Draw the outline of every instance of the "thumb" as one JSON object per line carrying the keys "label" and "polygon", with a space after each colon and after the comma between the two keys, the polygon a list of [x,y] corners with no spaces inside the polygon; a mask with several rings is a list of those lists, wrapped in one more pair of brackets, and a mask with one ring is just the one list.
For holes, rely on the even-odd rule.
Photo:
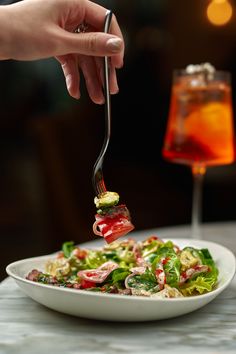
{"label": "thumb", "polygon": [[124,42],[120,37],[112,35],[99,32],[79,33],[72,33],[66,32],[67,34],[64,33],[64,40],[63,38],[65,49],[68,53],[77,53],[85,55],[94,56],[110,56],[119,54],[123,52],[124,48]]}

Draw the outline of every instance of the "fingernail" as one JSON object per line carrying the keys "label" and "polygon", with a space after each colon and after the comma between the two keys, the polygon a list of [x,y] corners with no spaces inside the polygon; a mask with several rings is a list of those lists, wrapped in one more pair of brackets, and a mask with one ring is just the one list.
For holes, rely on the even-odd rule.
{"label": "fingernail", "polygon": [[114,91],[110,92],[112,94],[110,95],[115,95],[119,93],[119,88],[115,89]]}
{"label": "fingernail", "polygon": [[103,105],[105,103],[105,99],[103,98],[102,98],[98,100],[97,101],[96,103],[100,105]]}
{"label": "fingernail", "polygon": [[118,53],[122,49],[123,41],[119,38],[111,38],[107,41],[106,46],[107,44],[107,49],[114,53]]}
{"label": "fingernail", "polygon": [[116,66],[116,69],[120,69],[123,68],[124,64],[124,62],[120,63],[120,64]]}
{"label": "fingernail", "polygon": [[80,97],[80,92],[77,92],[74,96],[74,98],[79,99],[80,99],[81,95]]}

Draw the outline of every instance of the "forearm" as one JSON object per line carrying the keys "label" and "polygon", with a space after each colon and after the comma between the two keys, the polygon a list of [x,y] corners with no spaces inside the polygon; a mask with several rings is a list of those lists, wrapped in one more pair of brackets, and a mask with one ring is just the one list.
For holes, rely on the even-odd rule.
{"label": "forearm", "polygon": [[0,6],[0,60],[8,59],[11,57],[12,37],[11,33],[12,31],[12,22],[13,20],[11,14],[9,10],[9,6],[5,5],[1,5],[3,6]]}

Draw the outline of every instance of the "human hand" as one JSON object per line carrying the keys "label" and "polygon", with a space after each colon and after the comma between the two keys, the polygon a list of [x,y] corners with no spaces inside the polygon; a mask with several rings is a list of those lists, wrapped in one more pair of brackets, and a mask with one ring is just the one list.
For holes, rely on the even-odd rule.
{"label": "human hand", "polygon": [[[123,64],[124,46],[123,38],[118,24],[113,14],[109,35],[102,32],[106,13],[106,9],[99,5],[87,0],[25,0],[18,3],[0,7],[0,59],[33,60],[54,57],[60,62],[65,76],[67,88],[71,96],[76,98],[80,98],[80,69],[83,73],[90,98],[96,103],[100,104],[104,102],[102,86],[103,78],[103,61],[102,57],[107,56],[111,57],[110,64],[110,90],[111,94],[118,93],[118,88],[116,74],[116,68],[120,68]],[[85,23],[88,27],[85,33],[74,33],[79,25]]]}

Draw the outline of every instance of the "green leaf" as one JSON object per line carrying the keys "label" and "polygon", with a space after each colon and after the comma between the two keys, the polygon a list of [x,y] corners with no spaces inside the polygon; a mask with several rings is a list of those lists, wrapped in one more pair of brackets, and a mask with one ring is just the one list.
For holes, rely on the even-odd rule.
{"label": "green leaf", "polygon": [[86,258],[85,259],[85,269],[95,269],[101,266],[102,264],[106,262],[106,260],[107,260],[102,251],[100,251],[90,250],[88,253]]}
{"label": "green leaf", "polygon": [[172,241],[167,241],[167,243],[166,241],[162,247],[165,247],[173,249],[174,247],[174,245]]}
{"label": "green leaf", "polygon": [[194,295],[201,294],[212,291],[215,286],[217,282],[217,278],[213,276],[209,277],[205,277],[201,275],[196,278],[197,279],[191,280],[182,286],[181,289],[180,289],[184,296]]}
{"label": "green leaf", "polygon": [[212,257],[208,249],[201,249],[200,252],[201,252],[203,257],[205,258],[203,259],[211,259],[212,261]]}
{"label": "green leaf", "polygon": [[175,251],[172,249],[165,246],[163,246],[159,248],[156,253],[156,257],[152,262],[152,270],[154,273],[158,264],[161,260],[162,258],[171,257],[177,257]]}
{"label": "green leaf", "polygon": [[129,279],[128,285],[133,288],[138,289],[140,289],[148,291],[154,289],[157,285],[157,281],[155,275],[147,268],[145,272],[145,273],[139,275],[135,275]]}
{"label": "green leaf", "polygon": [[150,253],[150,254],[144,257],[145,261],[151,264],[153,263],[157,256],[157,253]]}
{"label": "green leaf", "polygon": [[158,254],[152,263],[152,269],[153,273],[158,267],[159,262],[160,263],[163,258],[167,260],[163,266],[165,272],[167,284],[174,287],[177,287],[179,282],[180,276],[180,272],[181,264],[179,259],[173,248],[173,244],[170,240],[168,243],[169,248],[165,243],[161,248],[159,248],[157,252]]}
{"label": "green leaf", "polygon": [[124,281],[129,274],[131,274],[129,270],[128,272],[127,269],[121,268],[117,268],[119,269],[115,269],[111,274],[112,284],[114,285],[119,282],[124,282]]}
{"label": "green leaf", "polygon": [[105,256],[107,260],[119,261],[119,258],[116,251],[115,250],[113,251],[107,251],[104,253],[104,257]]}
{"label": "green leaf", "polygon": [[134,253],[127,248],[124,249],[119,251],[118,252],[118,258],[119,258],[121,262],[125,262],[128,266],[130,263],[134,263],[135,261]]}
{"label": "green leaf", "polygon": [[73,241],[69,241],[64,243],[63,243],[62,247],[62,251],[63,251],[65,257],[68,258],[70,257],[71,253],[74,249],[75,248],[74,243]]}
{"label": "green leaf", "polygon": [[38,275],[38,277],[37,281],[41,283],[48,284],[51,277],[49,274],[41,273]]}
{"label": "green leaf", "polygon": [[206,277],[213,277],[217,279],[218,275],[219,272],[217,267],[208,249],[200,249],[199,252],[201,256],[202,264],[207,265],[210,269],[210,273],[209,271],[206,275]]}
{"label": "green leaf", "polygon": [[181,264],[179,259],[176,254],[174,256],[174,254],[168,257],[170,259],[164,265],[164,269],[166,277],[166,283],[171,286],[174,287],[178,287],[179,279],[180,281],[180,272]]}

